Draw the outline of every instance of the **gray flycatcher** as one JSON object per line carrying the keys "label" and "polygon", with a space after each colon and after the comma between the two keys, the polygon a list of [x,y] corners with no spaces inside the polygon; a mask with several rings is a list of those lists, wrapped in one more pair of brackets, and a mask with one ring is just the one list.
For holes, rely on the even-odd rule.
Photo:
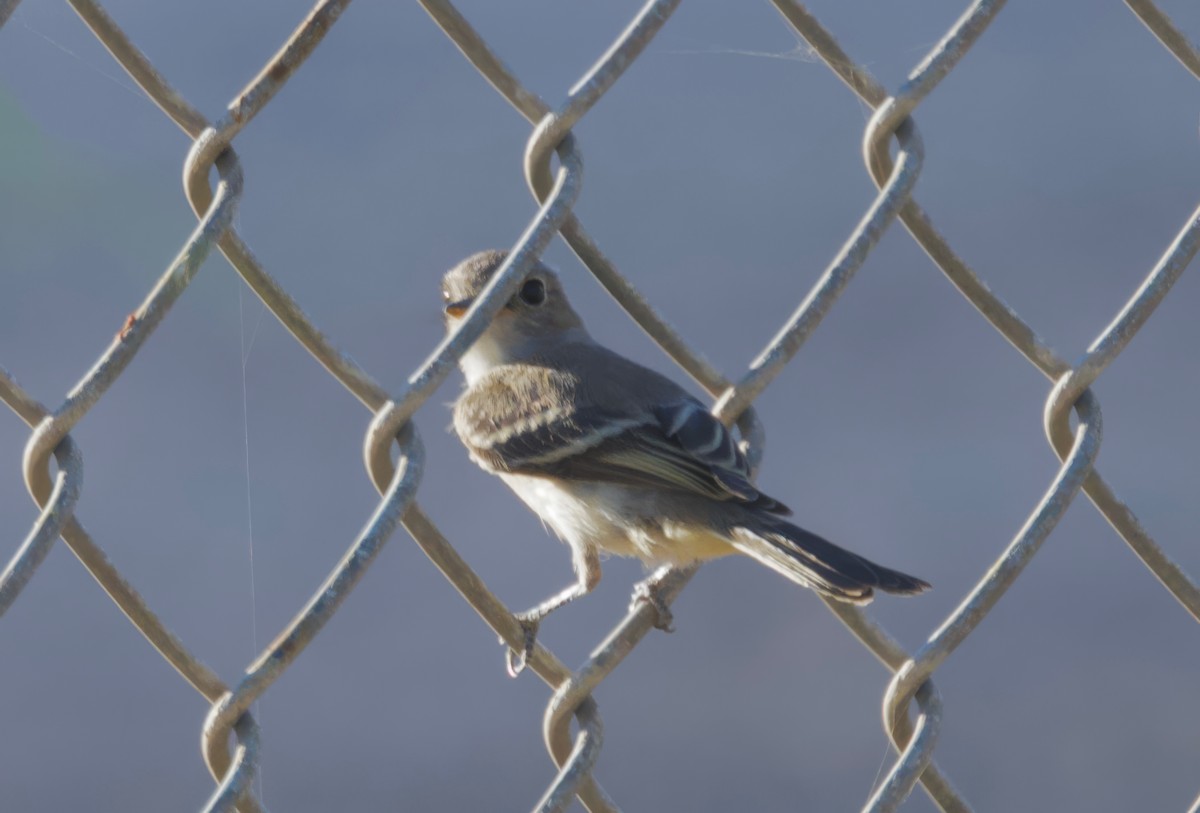
{"label": "gray flycatcher", "polygon": [[[655,606],[659,628],[670,629],[671,614],[655,590],[666,569],[740,552],[821,595],[860,605],[871,601],[874,589],[908,596],[930,587],[922,580],[879,565],[784,520],[791,510],[754,486],[748,464],[729,431],[699,401],[669,379],[594,342],[568,301],[558,276],[539,261],[460,362],[468,386],[454,406],[454,428],[477,465],[498,476],[570,547],[577,582],[518,616],[525,632],[525,647],[515,664],[509,651],[509,672],[517,674],[532,654],[539,623],[550,612],[591,591],[601,579],[600,552],[636,557],[659,572],[638,586],[633,598]],[[505,251],[485,251],[467,258],[444,275],[443,292],[448,330],[452,330],[506,259]]]}

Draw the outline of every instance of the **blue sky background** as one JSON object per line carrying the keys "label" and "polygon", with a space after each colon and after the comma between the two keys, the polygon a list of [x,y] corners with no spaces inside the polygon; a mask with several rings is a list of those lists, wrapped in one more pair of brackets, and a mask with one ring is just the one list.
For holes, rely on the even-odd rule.
{"label": "blue sky background", "polygon": [[[123,572],[182,639],[229,682],[269,640],[317,587],[378,500],[360,462],[368,414],[267,315],[221,257],[213,257],[126,374],[74,432],[87,462],[79,516]],[[732,377],[753,359],[808,291],[874,197],[859,151],[868,112],[794,37],[766,2],[742,3],[686,2],[639,61],[577,128],[587,168],[578,214],[608,255],[702,353]],[[441,338],[438,283],[443,270],[476,249],[511,246],[536,211],[520,172],[528,126],[477,74],[415,4],[355,3],[283,92],[236,140],[247,182],[236,225],[264,264],[343,349],[394,392]],[[958,252],[1066,358],[1077,358],[1138,285],[1200,200],[1200,86],[1122,5],[1068,0],[1050,5],[1012,3],[916,115],[928,152],[916,195]],[[1049,383],[979,317],[897,225],[882,241],[820,329],[758,403],[770,439],[759,482],[794,508],[801,525],[936,585],[919,600],[880,599],[869,612],[914,649],[950,613],[1021,526],[1058,469],[1040,426]],[[938,759],[977,810],[1185,810],[1200,790],[1200,630],[1085,501],[1077,501],[1037,558],[989,617],[936,674],[946,705]],[[652,635],[597,692],[607,734],[597,774],[625,810],[858,810],[888,753],[878,717],[887,674],[812,596],[746,560],[706,566],[676,605],[677,633]],[[26,2],[0,34],[0,362],[40,401],[57,406],[145,295],[195,225],[178,180],[189,142],[133,85],[65,4]],[[532,676],[508,680],[496,639],[401,531],[335,619],[262,701],[264,802],[273,810],[519,810],[531,807],[554,774],[539,735],[548,689]],[[133,629],[61,545],[0,623],[0,778],[6,810],[190,810],[212,790],[197,747],[206,706]],[[1200,283],[1192,269],[1096,387],[1106,426],[1099,467],[1157,540],[1192,574],[1200,574],[1196,485]],[[447,428],[456,377],[417,416],[430,457],[419,499],[461,553],[509,606],[524,609],[570,580],[569,555],[501,484],[474,468]],[[264,0],[156,4],[121,0],[106,7],[179,91],[214,119],[298,24],[303,5]],[[555,104],[633,16],[638,3],[472,2],[460,8],[528,86]],[[895,88],[963,10],[957,2],[871,3],[851,1],[809,7],[886,86]],[[623,613],[639,565],[610,559],[599,590],[546,622],[542,639],[570,664],[579,663]],[[549,252],[595,336],[667,373],[673,367],[603,293],[560,241]],[[19,476],[27,429],[15,416],[0,419],[0,539],[13,551],[37,516]],[[1197,40],[1200,6],[1172,1],[1163,6]],[[253,517],[254,597],[252,601],[247,480]],[[904,810],[933,810],[918,790]]]}

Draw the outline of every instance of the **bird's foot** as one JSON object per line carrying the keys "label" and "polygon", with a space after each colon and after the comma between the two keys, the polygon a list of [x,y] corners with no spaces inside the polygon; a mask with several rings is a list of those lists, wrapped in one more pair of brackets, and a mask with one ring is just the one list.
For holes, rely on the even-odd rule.
{"label": "bird's foot", "polygon": [[658,578],[652,577],[635,585],[630,607],[631,612],[635,610],[642,604],[649,604],[654,610],[657,617],[655,623],[656,628],[668,633],[674,632],[673,615],[668,605],[659,592],[660,584]]}
{"label": "bird's foot", "polygon": [[[506,668],[510,677],[515,678],[523,672],[532,656],[536,645],[536,640],[543,614],[532,611],[513,614],[521,628],[523,635],[523,648],[519,653],[510,646],[506,653]],[[505,640],[501,638],[501,644],[507,644]]]}

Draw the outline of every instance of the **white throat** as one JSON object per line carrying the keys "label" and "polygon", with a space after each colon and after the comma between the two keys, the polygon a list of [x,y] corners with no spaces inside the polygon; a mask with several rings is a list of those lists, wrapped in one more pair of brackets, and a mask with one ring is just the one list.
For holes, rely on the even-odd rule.
{"label": "white throat", "polygon": [[491,330],[485,332],[461,358],[459,364],[464,374],[468,386],[472,386],[493,369],[506,363],[510,360]]}
{"label": "white throat", "polygon": [[472,386],[497,367],[526,360],[539,348],[545,350],[559,344],[591,340],[583,327],[575,327],[559,332],[552,336],[532,337],[520,334],[501,316],[491,324],[459,361],[459,365],[463,372],[468,386]]}

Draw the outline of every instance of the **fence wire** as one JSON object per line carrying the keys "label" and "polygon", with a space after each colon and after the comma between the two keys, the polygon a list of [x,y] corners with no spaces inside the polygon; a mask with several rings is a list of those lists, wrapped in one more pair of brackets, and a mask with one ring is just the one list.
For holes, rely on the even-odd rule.
{"label": "fence wire", "polygon": [[[918,782],[943,812],[972,809],[933,758],[943,709],[933,676],[1012,585],[1081,491],[1186,612],[1200,621],[1200,590],[1155,542],[1094,466],[1101,439],[1101,408],[1090,387],[1146,323],[1200,247],[1200,209],[1193,211],[1143,283],[1075,364],[1063,360],[957,256],[912,195],[925,155],[914,112],[980,39],[1005,5],[1001,0],[972,2],[893,94],[882,87],[799,2],[772,0],[784,20],[873,112],[863,135],[863,161],[878,191],[840,251],[778,334],[738,379],[730,382],[693,351],[607,259],[572,210],[581,188],[581,156],[571,131],[650,45],[681,0],[648,1],[599,60],[554,107],[526,89],[458,10],[447,0],[418,0],[431,17],[485,79],[533,126],[524,156],[524,176],[540,209],[469,316],[394,396],[337,348],[261,265],[232,224],[242,191],[242,170],[233,142],[320,44],[350,1],[320,1],[216,123],[210,123],[173,88],[97,1],[68,1],[121,67],[193,141],[184,164],[185,193],[199,223],[157,283],[94,365],[56,408],[46,408],[0,369],[0,397],[32,430],[23,458],[26,485],[40,511],[34,527],[0,576],[0,614],[12,605],[60,537],[152,646],[212,705],[203,727],[203,755],[216,785],[204,811],[262,810],[251,786],[258,767],[260,731],[250,708],[305,649],[354,588],[399,524],[483,620],[513,647],[521,647],[522,631],[511,611],[490,591],[416,501],[425,461],[413,415],[445,379],[556,235],[561,235],[586,267],[662,349],[716,398],[714,413],[728,424],[737,423],[751,463],[761,460],[763,434],[752,405],[816,330],[886,230],[898,220],[952,284],[996,330],[1053,383],[1043,411],[1046,437],[1062,465],[1026,522],[952,614],[911,654],[857,607],[827,600],[830,609],[893,674],[882,702],[883,725],[898,754],[865,811],[896,811]],[[364,528],[303,609],[230,687],[205,665],[158,618],[85,529],[74,510],[81,491],[81,452],[70,433],[116,382],[216,247],[297,341],[374,414],[364,441],[364,463],[381,499]],[[654,610],[643,603],[629,613],[576,672],[539,643],[528,665],[553,691],[543,722],[545,743],[557,771],[534,810],[561,811],[578,798],[591,813],[619,809],[592,774],[604,734],[592,693],[653,628]],[[1152,1],[1126,0],[1126,4],[1170,54],[1200,80],[1200,53]],[[673,601],[696,571],[690,567],[670,574],[664,596]],[[20,0],[0,2],[1,26]]]}

